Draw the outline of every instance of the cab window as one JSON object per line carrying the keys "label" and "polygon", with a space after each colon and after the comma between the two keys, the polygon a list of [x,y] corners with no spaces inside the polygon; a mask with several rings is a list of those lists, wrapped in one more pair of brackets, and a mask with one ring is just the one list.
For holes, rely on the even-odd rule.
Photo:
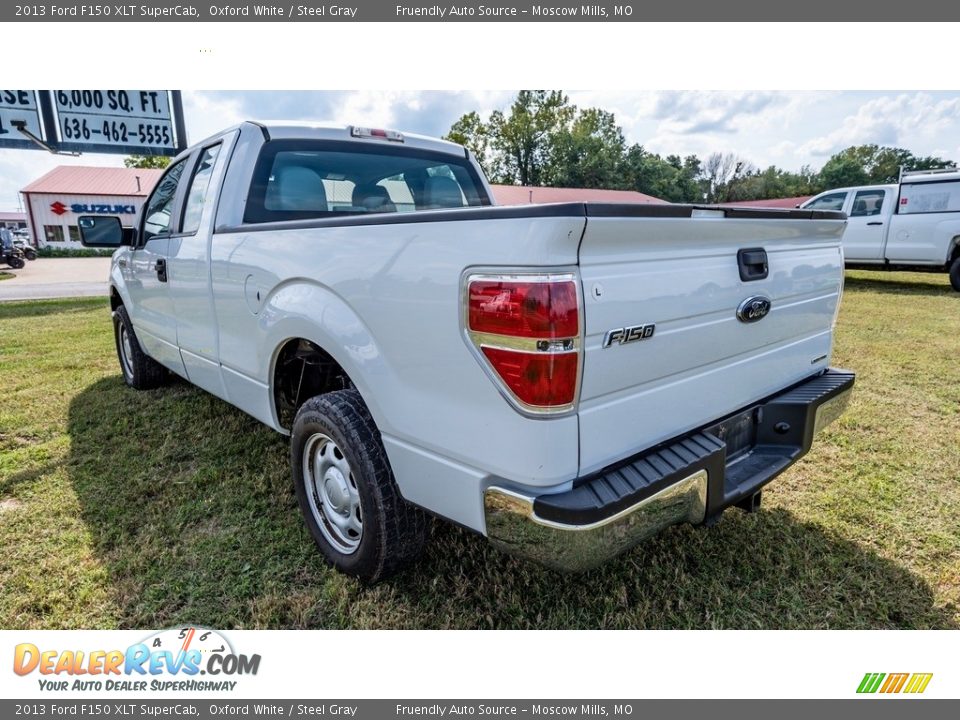
{"label": "cab window", "polygon": [[146,202],[144,213],[142,244],[158,235],[170,233],[173,205],[179,181],[184,169],[186,160],[182,160],[170,167]]}
{"label": "cab window", "polygon": [[885,190],[863,190],[856,193],[850,215],[850,217],[858,217],[880,215],[882,210],[885,194]]}
{"label": "cab window", "polygon": [[815,199],[806,205],[804,209],[818,210],[837,211],[842,210],[845,201],[847,196],[847,192],[839,192],[825,195]]}
{"label": "cab window", "polygon": [[218,144],[203,150],[194,172],[186,199],[182,228],[182,232],[188,234],[196,233],[199,227],[203,210],[207,197],[214,166],[221,146]]}
{"label": "cab window", "polygon": [[373,214],[414,212],[423,210],[464,208],[491,204],[473,166],[466,160],[446,154],[391,146],[374,146],[356,143],[293,141],[273,141],[264,146],[257,163],[243,221],[249,223]]}

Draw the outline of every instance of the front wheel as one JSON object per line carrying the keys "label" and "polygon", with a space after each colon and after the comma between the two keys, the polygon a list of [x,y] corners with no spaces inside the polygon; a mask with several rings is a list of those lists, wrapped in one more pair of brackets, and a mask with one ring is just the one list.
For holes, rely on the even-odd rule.
{"label": "front wheel", "polygon": [[367,583],[375,583],[390,576],[419,555],[426,541],[429,522],[424,512],[403,499],[396,484],[377,428],[358,391],[351,389],[319,395],[305,402],[298,411],[292,428],[290,459],[297,497],[309,531],[325,559],[336,568]]}
{"label": "front wheel", "polygon": [[128,314],[124,306],[120,305],[113,313],[114,334],[118,357],[125,382],[130,386],[139,390],[151,389],[159,386],[166,381],[166,369],[143,351],[137,338]]}
{"label": "front wheel", "polygon": [[38,256],[35,250],[29,249],[24,251],[24,255],[26,259],[31,261],[36,260]]}
{"label": "front wheel", "polygon": [[951,267],[950,265],[949,274],[950,282],[954,290],[960,292],[960,256],[957,256],[953,261]]}

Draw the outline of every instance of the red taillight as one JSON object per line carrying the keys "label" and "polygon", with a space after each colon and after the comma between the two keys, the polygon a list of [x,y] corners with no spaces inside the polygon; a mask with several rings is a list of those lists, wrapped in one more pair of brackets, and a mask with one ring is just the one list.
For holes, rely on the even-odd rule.
{"label": "red taillight", "polygon": [[567,410],[575,404],[580,368],[580,309],[575,276],[571,275],[558,276],[476,276],[468,280],[466,322],[470,338],[513,399],[526,409],[538,412],[554,412]]}
{"label": "red taillight", "polygon": [[551,282],[527,282],[488,280],[472,281],[469,288],[469,322],[471,331],[519,337],[546,339],[573,337],[578,335],[578,307],[575,283],[571,281]]}

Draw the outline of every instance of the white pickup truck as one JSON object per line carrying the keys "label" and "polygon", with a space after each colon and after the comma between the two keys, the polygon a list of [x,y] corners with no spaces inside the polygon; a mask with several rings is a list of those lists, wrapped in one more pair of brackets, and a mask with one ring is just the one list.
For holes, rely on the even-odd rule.
{"label": "white pickup truck", "polygon": [[244,123],[199,143],[174,160],[145,203],[136,228],[122,228],[118,217],[84,216],[79,222],[85,245],[114,248],[109,294],[120,366],[127,384],[137,389],[156,388],[171,371],[291,437],[290,470],[306,524],[324,556],[337,568],[371,582],[383,578],[417,555],[426,539],[428,512],[485,535],[497,546],[564,570],[589,568],[673,523],[709,523],[730,506],[757,509],[761,488],[810,449],[815,432],[838,416],[849,397],[855,376],[829,367],[835,321],[842,293],[842,213],[801,210],[771,211],[668,205],[563,204],[496,207],[479,166],[464,148],[444,141],[368,128]]}
{"label": "white pickup truck", "polygon": [[848,266],[892,270],[922,270],[948,273],[952,287],[960,292],[960,169],[947,168],[942,170],[910,171],[902,173],[899,184],[841,188],[827,191],[810,199],[800,207],[805,209],[842,211],[848,215],[848,225],[843,238],[845,261]]}

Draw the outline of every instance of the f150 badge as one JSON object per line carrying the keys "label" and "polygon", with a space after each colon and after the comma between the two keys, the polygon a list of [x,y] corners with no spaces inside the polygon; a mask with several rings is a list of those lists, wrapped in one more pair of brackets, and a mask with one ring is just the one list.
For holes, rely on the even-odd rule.
{"label": "f150 badge", "polygon": [[749,297],[742,301],[738,307],[736,314],[739,321],[746,323],[752,323],[761,320],[769,314],[772,306],[772,301],[767,297],[758,295]]}
{"label": "f150 badge", "polygon": [[621,345],[648,339],[653,336],[655,329],[655,324],[645,324],[607,330],[603,340],[602,348],[610,347],[614,343]]}

